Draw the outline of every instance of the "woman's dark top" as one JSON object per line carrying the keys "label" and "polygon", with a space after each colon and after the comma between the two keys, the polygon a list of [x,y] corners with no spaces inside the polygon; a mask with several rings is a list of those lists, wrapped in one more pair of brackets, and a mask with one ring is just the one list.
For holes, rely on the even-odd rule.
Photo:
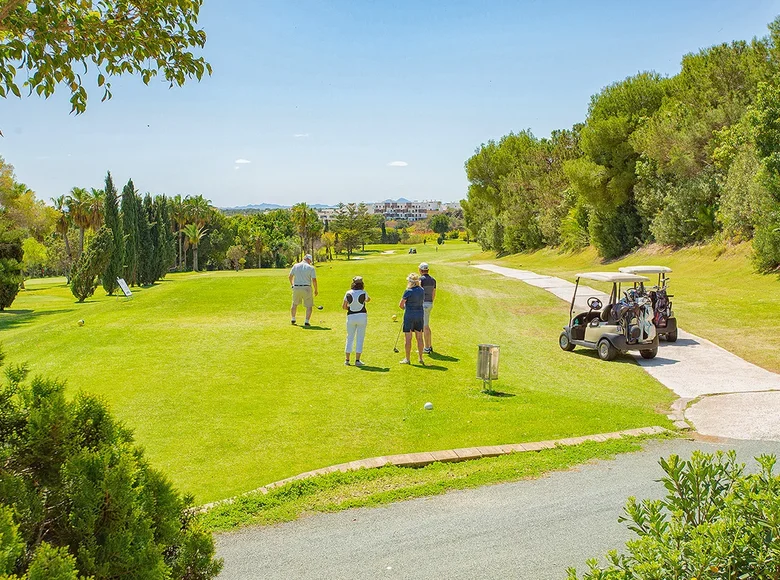
{"label": "woman's dark top", "polygon": [[425,293],[422,287],[416,286],[406,290],[401,298],[406,300],[405,307],[405,318],[410,319],[419,318],[423,318],[424,314],[424,310],[423,305]]}

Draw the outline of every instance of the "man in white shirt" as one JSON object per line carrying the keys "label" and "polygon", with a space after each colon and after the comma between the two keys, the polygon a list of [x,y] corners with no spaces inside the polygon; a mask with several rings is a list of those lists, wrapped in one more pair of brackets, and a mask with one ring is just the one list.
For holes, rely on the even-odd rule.
{"label": "man in white shirt", "polygon": [[314,304],[314,299],[318,294],[318,289],[316,275],[316,270],[312,264],[312,255],[306,254],[301,262],[297,263],[292,267],[288,276],[292,290],[291,324],[296,325],[296,314],[298,306],[302,301],[306,309],[305,327],[310,327],[310,319]]}

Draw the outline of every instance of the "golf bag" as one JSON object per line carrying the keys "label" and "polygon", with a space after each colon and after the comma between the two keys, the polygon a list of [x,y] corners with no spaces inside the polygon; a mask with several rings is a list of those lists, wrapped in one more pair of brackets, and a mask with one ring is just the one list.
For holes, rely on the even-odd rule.
{"label": "golf bag", "polygon": [[661,328],[666,328],[671,311],[671,302],[665,288],[660,289],[650,293],[650,297],[653,303],[653,308],[655,313],[653,321],[656,327]]}
{"label": "golf bag", "polygon": [[656,328],[654,322],[654,313],[650,297],[635,289],[625,291],[625,296],[613,306],[613,315],[622,329],[627,343],[631,344],[652,340],[656,334]]}

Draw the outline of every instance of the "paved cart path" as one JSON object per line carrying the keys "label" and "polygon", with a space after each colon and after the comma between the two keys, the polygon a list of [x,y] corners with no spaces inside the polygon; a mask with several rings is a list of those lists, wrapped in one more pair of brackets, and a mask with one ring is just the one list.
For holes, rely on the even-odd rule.
{"label": "paved cart path", "polygon": [[[780,441],[780,376],[748,362],[705,339],[679,329],[677,343],[661,342],[658,355],[652,360],[644,360],[637,354],[634,358],[647,372],[683,399],[683,403],[698,397],[705,397],[685,410],[685,416],[701,434],[743,439],[766,439]],[[482,263],[474,267],[521,281],[546,290],[570,303],[575,285],[560,278],[542,275],[529,271]],[[580,285],[577,294],[576,309],[587,309],[587,297],[596,296],[603,300],[608,299],[607,295],[592,288]]]}
{"label": "paved cart path", "polygon": [[217,554],[226,560],[220,580],[237,580],[307,578],[360,579],[368,578],[405,579],[495,579],[511,578],[541,580],[565,578],[566,567],[573,566],[583,573],[587,558],[603,556],[609,549],[618,549],[633,535],[624,525],[617,522],[627,498],[632,495],[641,499],[662,497],[666,492],[657,480],[663,476],[657,458],[674,453],[686,457],[694,450],[737,449],[739,460],[753,465],[751,458],[762,453],[780,453],[780,443],[733,441],[716,444],[679,440],[647,442],[644,451],[618,456],[615,460],[594,462],[571,471],[554,473],[540,479],[489,486],[394,504],[380,508],[350,510],[332,514],[320,514],[282,525],[250,528],[217,536]]}

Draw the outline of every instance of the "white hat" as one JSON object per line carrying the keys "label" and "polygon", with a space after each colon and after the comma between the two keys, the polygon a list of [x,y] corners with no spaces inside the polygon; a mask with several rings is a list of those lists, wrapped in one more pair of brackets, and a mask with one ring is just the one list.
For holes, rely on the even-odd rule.
{"label": "white hat", "polygon": [[311,261],[312,261],[312,256],[311,254],[307,254],[304,256],[304,260]]}
{"label": "white hat", "polygon": [[428,263],[424,262],[419,265],[419,270],[423,271],[427,271],[429,270],[429,266]]}

